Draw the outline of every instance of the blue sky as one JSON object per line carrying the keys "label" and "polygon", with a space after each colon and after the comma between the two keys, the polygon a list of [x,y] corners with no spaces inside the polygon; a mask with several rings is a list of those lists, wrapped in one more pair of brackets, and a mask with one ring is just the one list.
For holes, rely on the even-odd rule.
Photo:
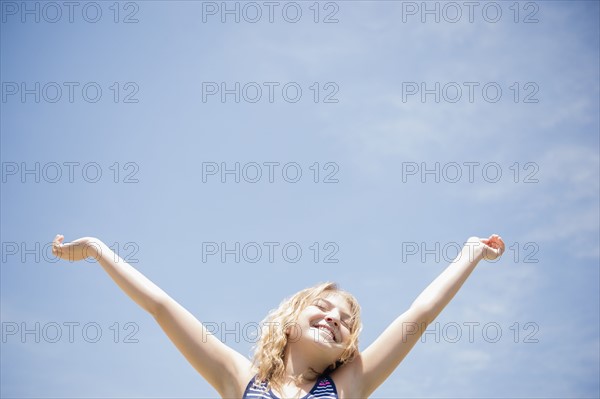
{"label": "blue sky", "polygon": [[[265,3],[226,3],[240,15],[223,13],[223,3],[186,1],[82,2],[77,4],[2,1],[1,48],[2,265],[1,270],[1,396],[9,398],[80,397],[216,397],[216,393],[189,365],[150,316],[124,295],[97,263],[54,262],[46,246],[58,232],[69,240],[88,235],[102,239],[205,323],[209,323],[228,345],[250,356],[253,326],[285,297],[321,281],[335,281],[358,297],[363,311],[362,349],[371,343],[446,266],[466,238],[500,233],[509,248],[499,262],[481,263],[427,334],[373,397],[599,397],[599,365],[599,7],[596,1],[478,2],[472,9],[460,2],[405,2],[278,2],[271,11]],[[208,254],[211,243],[223,243],[235,255]],[[222,169],[234,170],[239,162],[239,183]]]}

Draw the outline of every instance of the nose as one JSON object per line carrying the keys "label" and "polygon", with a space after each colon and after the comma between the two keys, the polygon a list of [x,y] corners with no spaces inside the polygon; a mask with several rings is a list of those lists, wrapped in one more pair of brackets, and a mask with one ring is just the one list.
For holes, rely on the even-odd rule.
{"label": "nose", "polygon": [[332,323],[333,324],[337,327],[339,326],[340,317],[339,313],[336,309],[332,309],[326,316],[325,319],[328,323]]}

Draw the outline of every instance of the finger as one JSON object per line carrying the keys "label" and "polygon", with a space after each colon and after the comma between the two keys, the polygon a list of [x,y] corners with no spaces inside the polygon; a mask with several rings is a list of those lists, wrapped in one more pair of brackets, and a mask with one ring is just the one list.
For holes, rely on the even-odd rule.
{"label": "finger", "polygon": [[60,256],[62,253],[62,249],[60,244],[54,244],[52,248],[52,253],[56,256]]}
{"label": "finger", "polygon": [[59,256],[62,252],[62,248],[63,244],[62,243],[64,239],[64,236],[57,234],[52,244],[52,252],[54,255]]}
{"label": "finger", "polygon": [[54,239],[53,242],[53,244],[61,244],[63,241],[64,240],[64,236],[63,235],[57,234]]}
{"label": "finger", "polygon": [[503,251],[505,248],[505,244],[501,237],[499,235],[498,240],[500,245]]}
{"label": "finger", "polygon": [[498,238],[494,240],[494,248],[496,248],[500,250],[500,251],[504,251],[505,247],[505,245],[503,241],[502,241],[500,237],[498,237]]}
{"label": "finger", "polygon": [[499,236],[495,234],[489,237],[491,238],[488,238],[492,241],[496,241],[494,242],[500,241],[500,236]]}

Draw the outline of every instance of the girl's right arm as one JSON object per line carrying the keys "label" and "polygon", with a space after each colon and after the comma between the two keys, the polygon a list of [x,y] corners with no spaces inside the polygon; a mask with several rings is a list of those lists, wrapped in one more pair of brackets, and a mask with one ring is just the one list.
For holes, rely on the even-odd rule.
{"label": "girl's right arm", "polygon": [[147,278],[117,255],[101,241],[95,238],[87,237],[63,244],[64,237],[58,234],[53,243],[53,253],[62,259],[76,261],[89,257],[96,259],[118,286],[133,300],[145,310],[152,315],[170,339],[189,362],[223,397],[241,397],[248,381],[252,378],[251,365],[250,361],[240,354],[227,346],[208,331],[193,315]]}

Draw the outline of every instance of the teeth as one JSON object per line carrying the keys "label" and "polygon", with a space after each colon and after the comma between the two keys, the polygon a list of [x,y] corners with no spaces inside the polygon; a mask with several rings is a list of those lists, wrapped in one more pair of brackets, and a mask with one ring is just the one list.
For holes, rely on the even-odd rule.
{"label": "teeth", "polygon": [[317,328],[324,331],[330,336],[331,340],[335,341],[335,338],[333,332],[328,328],[324,326],[318,325]]}

